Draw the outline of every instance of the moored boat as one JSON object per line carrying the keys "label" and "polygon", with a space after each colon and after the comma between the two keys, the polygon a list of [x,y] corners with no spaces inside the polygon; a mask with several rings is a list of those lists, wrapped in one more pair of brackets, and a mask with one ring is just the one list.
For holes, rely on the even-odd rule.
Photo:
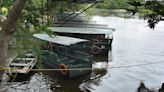
{"label": "moored boat", "polygon": [[9,65],[7,71],[6,69],[6,73],[9,75],[18,74],[28,74],[33,67],[35,66],[37,59],[35,55],[31,53],[26,53],[25,55],[21,56],[15,56],[11,61]]}
{"label": "moored boat", "polygon": [[111,28],[105,28],[89,27],[84,28],[86,27],[49,27],[49,29],[53,31],[55,33],[59,35],[66,36],[74,37],[84,39],[90,40],[92,43],[92,47],[91,51],[93,55],[108,55],[108,51],[111,50],[112,47],[113,33],[115,29]]}
{"label": "moored boat", "polygon": [[46,41],[52,44],[52,49],[46,50],[42,50],[41,52],[43,57],[42,61],[43,59],[44,64],[45,64],[54,69],[58,69],[58,70],[62,75],[67,77],[70,78],[80,76],[91,73],[92,67],[92,55],[85,50],[88,49],[89,49],[89,42],[88,40],[71,37],[63,36],[56,36],[52,35],[50,36],[47,34],[34,34],[33,36],[44,41]]}

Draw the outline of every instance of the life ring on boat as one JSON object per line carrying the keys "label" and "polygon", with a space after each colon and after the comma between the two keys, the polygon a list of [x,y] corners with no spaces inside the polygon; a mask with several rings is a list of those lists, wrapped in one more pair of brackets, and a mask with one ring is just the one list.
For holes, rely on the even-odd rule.
{"label": "life ring on boat", "polygon": [[101,50],[100,47],[99,47],[95,45],[94,44],[91,48],[91,52],[96,55],[100,53]]}
{"label": "life ring on boat", "polygon": [[103,41],[104,37],[102,35],[98,35],[94,37],[93,40],[95,42],[99,42]]}
{"label": "life ring on boat", "polygon": [[68,73],[68,69],[67,65],[63,64],[60,64],[59,67],[61,69],[60,72],[62,75],[67,75]]}

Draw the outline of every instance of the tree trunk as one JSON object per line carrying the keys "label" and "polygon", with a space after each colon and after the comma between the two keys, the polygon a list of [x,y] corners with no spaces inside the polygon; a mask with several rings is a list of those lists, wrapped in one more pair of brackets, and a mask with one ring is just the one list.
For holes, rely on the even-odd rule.
{"label": "tree trunk", "polygon": [[[4,35],[2,32],[0,35],[0,69],[2,69],[6,67],[7,65],[5,64],[7,64],[6,60],[7,56],[7,52],[9,37],[9,35]],[[3,72],[3,70],[0,70],[0,80],[2,80]]]}
{"label": "tree trunk", "polygon": [[[6,67],[9,62],[8,63],[6,59],[7,59],[8,44],[10,39],[10,35],[14,32],[16,31],[16,24],[18,20],[21,13],[21,12],[25,6],[27,2],[27,0],[16,0],[14,3],[12,8],[11,11],[10,11],[8,16],[7,19],[2,27],[2,31],[0,33],[0,69],[2,68],[6,68]],[[4,72],[0,70],[0,80],[2,80],[3,73]]]}

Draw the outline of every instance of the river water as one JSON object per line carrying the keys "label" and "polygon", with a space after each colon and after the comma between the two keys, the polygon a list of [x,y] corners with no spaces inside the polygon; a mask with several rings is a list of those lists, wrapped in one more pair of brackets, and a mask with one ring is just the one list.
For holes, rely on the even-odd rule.
{"label": "river water", "polygon": [[[155,88],[155,89],[159,88],[164,81],[164,51],[164,22],[159,22],[161,23],[157,24],[155,29],[153,30],[148,27],[146,21],[137,19],[126,19],[114,17],[100,17],[96,16],[93,20],[101,20],[100,23],[104,23],[109,24],[109,28],[110,27],[116,28],[116,31],[114,35],[113,47],[112,56],[112,62],[109,62],[108,68],[108,72],[104,76],[100,78],[101,81],[98,86],[91,83],[89,86],[90,90],[94,92],[135,92],[140,82],[141,81],[142,81],[150,88]],[[122,67],[125,66],[132,66],[130,65],[135,65],[132,67]],[[144,65],[147,64],[149,65]]]}
{"label": "river water", "polygon": [[[155,29],[153,30],[148,27],[146,21],[139,19],[131,18],[127,19],[115,17],[104,17],[96,16],[92,19],[97,21],[101,24],[107,24],[111,27],[116,29],[112,46],[112,61],[107,63],[103,62],[95,63],[96,67],[102,67],[106,69],[99,71],[96,75],[95,73],[90,76],[88,76],[72,79],[66,79],[58,75],[51,72],[39,72],[35,73],[25,82],[15,82],[9,92],[79,92],[89,90],[92,92],[135,92],[141,80],[144,82],[146,86],[152,89],[158,89],[164,81],[164,44],[164,21],[157,24]],[[28,90],[23,91],[23,88],[28,89]]]}

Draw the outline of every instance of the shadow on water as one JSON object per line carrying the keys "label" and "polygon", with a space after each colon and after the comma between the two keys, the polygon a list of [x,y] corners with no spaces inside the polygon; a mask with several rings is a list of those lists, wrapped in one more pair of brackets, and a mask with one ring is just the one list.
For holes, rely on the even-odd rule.
{"label": "shadow on water", "polygon": [[14,74],[16,75],[12,74],[14,75],[8,75],[10,76],[10,80],[9,78],[8,82],[16,81],[16,82],[29,81],[31,77],[31,76],[35,75],[36,72],[30,71],[32,72],[30,72],[27,74]]}

